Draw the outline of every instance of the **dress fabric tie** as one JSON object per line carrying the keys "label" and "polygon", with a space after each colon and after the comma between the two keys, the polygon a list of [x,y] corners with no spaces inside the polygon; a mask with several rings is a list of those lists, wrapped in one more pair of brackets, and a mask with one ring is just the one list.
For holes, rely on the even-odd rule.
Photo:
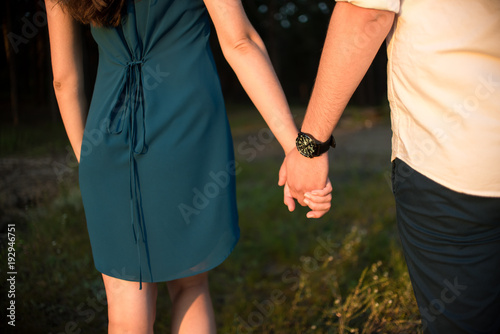
{"label": "dress fabric tie", "polygon": [[126,74],[124,84],[118,100],[109,117],[109,121],[107,129],[109,134],[119,134],[123,133],[125,123],[128,123],[127,140],[129,147],[130,207],[132,231],[138,254],[140,290],[142,289],[141,242],[145,245],[147,262],[151,277],[152,279],[150,260],[145,229],[144,217],[139,177],[137,169],[137,165],[136,156],[146,154],[148,149],[145,138],[145,119],[144,96],[142,81],[142,72],[143,60],[134,60],[126,64]]}

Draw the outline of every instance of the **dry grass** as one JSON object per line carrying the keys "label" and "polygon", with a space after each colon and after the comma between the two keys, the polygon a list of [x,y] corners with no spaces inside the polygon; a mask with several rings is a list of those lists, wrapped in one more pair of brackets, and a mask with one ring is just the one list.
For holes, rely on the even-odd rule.
{"label": "dry grass", "polygon": [[[241,233],[241,240],[231,256],[211,273],[212,293],[219,333],[419,333],[421,327],[416,305],[397,237],[394,203],[388,182],[389,160],[388,124],[384,117],[368,122],[363,117],[348,117],[336,134],[339,146],[331,157],[334,192],[333,209],[325,218],[312,221],[305,218],[306,209],[300,208],[291,215],[282,203],[281,189],[276,186],[282,155],[275,142],[265,144],[253,159],[238,150],[239,145],[263,129],[264,125],[255,112],[245,109],[231,114],[237,159],[243,171],[237,177]],[[17,234],[16,248],[18,269],[16,299],[18,322],[16,333],[67,333],[70,328],[75,333],[103,333],[107,330],[105,300],[101,278],[93,266],[80,196],[73,178],[68,181],[56,184],[58,195],[17,209],[23,213],[16,218]],[[170,305],[165,285],[161,284],[159,294],[156,333],[168,333]],[[38,156],[44,148],[35,149]],[[58,140],[66,141],[63,133]],[[2,285],[6,281],[2,270]]]}

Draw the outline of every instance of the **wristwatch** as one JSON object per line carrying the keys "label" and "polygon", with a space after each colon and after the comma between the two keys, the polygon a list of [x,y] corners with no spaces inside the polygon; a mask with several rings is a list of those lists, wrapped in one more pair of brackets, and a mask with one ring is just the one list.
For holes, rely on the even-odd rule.
{"label": "wristwatch", "polygon": [[300,131],[296,140],[296,146],[298,151],[304,156],[310,158],[317,157],[328,151],[330,147],[335,148],[336,144],[333,134],[327,142],[322,142],[318,141],[311,135]]}

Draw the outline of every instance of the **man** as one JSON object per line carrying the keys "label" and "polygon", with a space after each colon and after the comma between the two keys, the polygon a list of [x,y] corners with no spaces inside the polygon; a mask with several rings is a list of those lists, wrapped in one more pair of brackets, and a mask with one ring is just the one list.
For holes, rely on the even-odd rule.
{"label": "man", "polygon": [[303,124],[297,140],[297,147],[288,153],[280,172],[280,185],[285,185],[285,202],[292,211],[295,205],[293,197],[302,205],[308,204],[307,191],[324,187],[328,171],[328,146],[334,146],[331,134],[351,96],[367,70],[382,42],[387,38],[388,62],[388,87],[393,133],[392,147],[393,181],[399,232],[412,283],[421,314],[424,333],[500,333],[500,0],[482,0],[337,0],[328,31],[315,85]]}

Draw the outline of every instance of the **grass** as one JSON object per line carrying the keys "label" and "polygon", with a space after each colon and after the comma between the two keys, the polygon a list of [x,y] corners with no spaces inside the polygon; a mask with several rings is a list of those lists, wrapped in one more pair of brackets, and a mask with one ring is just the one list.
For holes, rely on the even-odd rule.
{"label": "grass", "polygon": [[[282,190],[276,186],[282,155],[276,143],[269,143],[251,159],[237,150],[238,145],[265,126],[256,113],[248,108],[239,108],[238,112],[230,113],[237,158],[242,170],[237,177],[237,191],[241,232],[241,239],[231,256],[210,274],[211,288],[219,332],[224,333],[420,333],[421,327],[418,312],[397,237],[394,202],[387,180],[389,164],[387,155],[358,153],[347,150],[348,140],[365,120],[352,117],[339,130],[338,147],[332,157],[331,179],[334,186],[333,209],[323,219],[307,221],[305,208],[300,207],[290,214],[282,202]],[[58,196],[33,204],[16,223],[16,263],[18,272],[16,280],[16,333],[106,333],[105,296],[101,279],[93,264],[80,195],[74,180],[58,184]],[[16,130],[16,134],[3,134],[2,144],[9,143],[10,151],[16,144],[14,138],[25,138],[16,151],[16,155],[42,155],[68,146],[66,138],[55,131],[45,140],[28,128]],[[170,305],[165,284],[160,284],[159,292],[156,333],[168,333]],[[6,308],[6,298],[2,298],[2,310]],[[6,281],[2,270],[2,285]],[[5,327],[5,319],[0,326]]]}
{"label": "grass", "polygon": [[43,125],[35,124],[15,126],[4,124],[0,125],[0,157],[24,156],[35,157],[58,153],[65,153],[65,149],[69,143],[65,136],[64,128],[61,121],[60,123],[48,123]]}

